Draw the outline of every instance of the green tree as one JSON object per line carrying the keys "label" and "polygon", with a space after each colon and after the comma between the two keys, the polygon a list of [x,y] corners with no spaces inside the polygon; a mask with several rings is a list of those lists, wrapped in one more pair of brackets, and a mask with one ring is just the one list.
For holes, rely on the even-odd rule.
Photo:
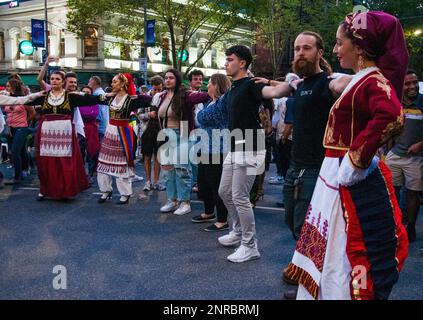
{"label": "green tree", "polygon": [[339,64],[332,52],[337,28],[347,14],[353,10],[353,4],[364,4],[368,9],[385,11],[398,17],[403,25],[410,54],[410,66],[415,69],[423,76],[423,35],[415,32],[417,30],[423,30],[423,0],[403,0],[399,1],[381,0],[365,0],[361,1],[341,0],[284,0],[280,1],[274,0],[263,0],[259,12],[259,17],[257,18],[258,32],[265,40],[266,45],[272,51],[272,64],[275,72],[280,69],[281,57],[289,47],[285,44],[292,43],[298,33],[304,30],[311,30],[321,34],[326,45],[325,56],[335,69],[339,69]]}
{"label": "green tree", "polygon": [[[183,4],[179,1],[167,0],[145,0],[147,7],[153,10],[161,23],[162,27],[159,31],[159,38],[166,30],[170,36],[170,51],[172,58],[173,67],[181,70],[183,63],[178,57],[178,53],[188,48],[196,33],[201,29],[206,35],[206,40],[197,56],[197,60],[188,66],[187,74],[191,68],[193,68],[216,43],[225,39],[230,31],[240,24],[246,23],[254,12],[248,4],[254,4],[252,0],[236,1],[185,0]],[[142,6],[145,1],[127,0],[100,0],[96,1],[68,0],[68,25],[71,31],[83,36],[86,24],[96,24],[104,27],[110,34],[127,41],[143,40],[143,15]]]}
{"label": "green tree", "polygon": [[[280,70],[283,56],[288,57],[292,57],[292,52],[287,53],[286,50],[292,51],[292,44],[295,39],[296,35],[305,30],[309,30],[319,33],[322,37],[326,46],[325,57],[333,64],[338,63],[332,53],[332,47],[335,41],[336,30],[347,13],[351,12],[353,8],[351,1],[321,0],[264,0],[259,10],[259,17],[256,18],[259,32],[259,35],[263,37],[267,46],[271,52],[274,75]],[[289,70],[281,70],[286,73]]]}

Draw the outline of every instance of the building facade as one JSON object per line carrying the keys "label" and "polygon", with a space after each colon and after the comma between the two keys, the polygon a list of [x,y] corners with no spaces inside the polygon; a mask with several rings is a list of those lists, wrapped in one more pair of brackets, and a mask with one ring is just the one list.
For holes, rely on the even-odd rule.
{"label": "building facade", "polygon": [[[67,70],[72,70],[77,72],[79,76],[95,74],[112,74],[122,70],[135,73],[140,70],[139,57],[141,50],[140,43],[133,45],[107,34],[100,26],[88,26],[84,38],[80,39],[74,34],[67,30],[66,17],[67,13],[66,0],[47,0],[49,53],[59,58],[57,65]],[[0,85],[4,85],[6,75],[13,72],[17,72],[21,74],[36,75],[40,69],[42,64],[43,48],[36,49],[32,55],[25,55],[19,52],[19,43],[24,40],[31,40],[31,19],[37,19],[44,20],[45,15],[44,0],[21,0],[18,7],[9,8],[9,1],[0,1]],[[154,74],[163,72],[171,67],[171,54],[169,54],[169,38],[166,34],[161,37],[159,46],[149,47],[147,51],[148,59],[148,74]],[[223,72],[225,60],[224,49],[231,43],[219,43],[210,50],[206,54],[196,65],[196,69],[202,70],[206,76],[219,72]],[[191,63],[196,61],[207,33],[199,29],[192,44],[188,49],[189,55],[186,63]],[[251,45],[249,41],[245,39],[245,33],[251,30],[240,28],[233,30],[230,36],[232,43]],[[149,12],[149,17],[154,17],[154,12]],[[187,68],[183,66],[182,71]]]}

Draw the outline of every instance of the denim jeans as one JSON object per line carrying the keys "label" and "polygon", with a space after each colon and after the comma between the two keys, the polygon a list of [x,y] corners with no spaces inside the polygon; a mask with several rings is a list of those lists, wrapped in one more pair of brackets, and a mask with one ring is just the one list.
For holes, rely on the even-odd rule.
{"label": "denim jeans", "polygon": [[294,182],[298,177],[302,169],[292,168],[292,167],[288,169],[283,190],[285,209],[285,221],[292,233],[295,240],[299,239],[301,231],[308,208],[310,204],[320,170],[318,169],[306,169],[302,177],[303,182],[299,191],[297,199],[294,199]]}
{"label": "denim jeans", "polygon": [[[189,150],[189,145],[188,141],[181,141],[180,130],[174,129],[165,129],[173,131],[174,135],[173,136],[176,140],[169,141],[169,152],[175,156],[169,164],[165,163],[165,165],[172,165],[172,170],[163,170],[163,175],[166,185],[167,199],[181,201],[190,201],[191,197],[192,181],[192,176],[191,167],[189,161],[184,161],[188,159],[186,152]],[[182,159],[178,156],[186,156],[186,159]]]}
{"label": "denim jeans", "polygon": [[23,168],[28,168],[28,156],[25,148],[26,144],[26,139],[29,133],[28,128],[24,127],[20,127],[16,128],[11,128],[11,132],[13,137],[12,148],[12,154],[14,169],[14,179],[22,179],[23,177],[22,172]]}

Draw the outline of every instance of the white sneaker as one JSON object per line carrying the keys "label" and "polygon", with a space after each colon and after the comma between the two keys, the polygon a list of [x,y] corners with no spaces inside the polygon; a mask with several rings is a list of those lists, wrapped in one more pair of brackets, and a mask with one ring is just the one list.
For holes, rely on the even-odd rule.
{"label": "white sneaker", "polygon": [[241,242],[242,237],[241,235],[237,235],[234,231],[231,231],[228,235],[222,236],[218,238],[218,242],[222,245],[226,247],[236,246],[240,244]]}
{"label": "white sneaker", "polygon": [[136,175],[132,178],[132,182],[140,182],[144,181],[144,178],[140,176]]}
{"label": "white sneaker", "polygon": [[163,213],[167,213],[175,210],[178,209],[178,203],[176,201],[168,200],[166,204],[165,205],[161,207],[160,211]]}
{"label": "white sneaker", "polygon": [[191,208],[189,203],[185,202],[182,202],[179,207],[174,213],[176,215],[183,215],[187,214],[191,212]]}
{"label": "white sneaker", "polygon": [[256,247],[251,248],[243,245],[241,245],[235,252],[227,257],[227,259],[231,262],[236,263],[240,263],[252,260],[255,260],[260,258],[260,254]]}
{"label": "white sneaker", "polygon": [[281,176],[275,176],[277,177],[273,177],[269,179],[269,184],[275,184],[273,185],[283,184],[284,182],[284,178]]}
{"label": "white sneaker", "polygon": [[151,189],[151,182],[149,181],[147,181],[143,189],[143,191],[150,191]]}

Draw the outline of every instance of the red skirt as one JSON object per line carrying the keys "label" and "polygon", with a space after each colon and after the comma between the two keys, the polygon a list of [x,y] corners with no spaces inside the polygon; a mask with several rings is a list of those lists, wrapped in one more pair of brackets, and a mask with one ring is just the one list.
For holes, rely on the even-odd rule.
{"label": "red skirt", "polygon": [[86,175],[78,142],[73,124],[72,124],[71,145],[72,151],[71,156],[44,156],[40,150],[43,123],[52,121],[71,120],[71,115],[43,115],[40,120],[37,132],[36,141],[36,159],[38,170],[38,175],[40,182],[40,193],[47,197],[57,199],[61,199],[73,197],[83,190],[89,188],[89,183]]}
{"label": "red skirt", "polygon": [[98,132],[98,123],[94,120],[85,120],[84,118],[84,128],[85,136],[87,140],[87,150],[88,154],[91,158],[95,156],[99,153],[100,149],[100,142]]}

